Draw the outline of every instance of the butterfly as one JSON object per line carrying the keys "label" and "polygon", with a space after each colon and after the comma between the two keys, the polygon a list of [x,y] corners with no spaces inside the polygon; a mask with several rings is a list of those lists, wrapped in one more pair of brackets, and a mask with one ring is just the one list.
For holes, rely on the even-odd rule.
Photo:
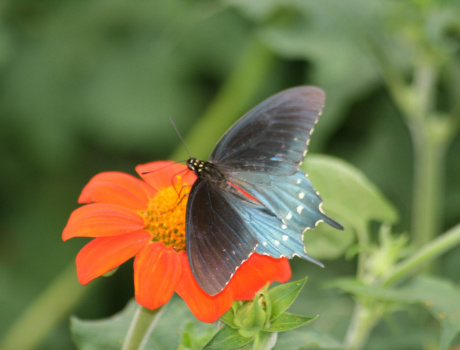
{"label": "butterfly", "polygon": [[311,135],[324,106],[325,94],[321,89],[311,86],[301,86],[285,90],[265,100],[242,117],[225,133],[213,149],[207,162],[193,158],[187,160],[187,167],[196,174],[197,178],[190,191],[186,211],[186,244],[189,263],[194,277],[203,290],[211,296],[221,292],[239,267],[254,253],[267,255],[276,258],[297,256],[322,266],[320,262],[307,254],[302,238],[305,230],[314,228],[322,221],[337,229],[344,229],[340,224],[327,216],[321,209],[322,200],[306,176],[299,168],[306,154]]}

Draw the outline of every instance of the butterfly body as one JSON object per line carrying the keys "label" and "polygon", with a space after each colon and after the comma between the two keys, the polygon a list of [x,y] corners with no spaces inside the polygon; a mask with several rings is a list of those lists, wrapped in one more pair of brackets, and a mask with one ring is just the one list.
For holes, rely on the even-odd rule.
{"label": "butterfly body", "polygon": [[227,181],[224,175],[214,164],[194,158],[190,158],[187,162],[187,166],[190,170],[194,172],[197,177],[205,179],[208,181],[210,181],[223,189],[230,190],[231,186]]}
{"label": "butterfly body", "polygon": [[275,258],[298,256],[322,266],[320,262],[309,256],[305,251],[302,236],[305,230],[314,228],[321,221],[341,230],[342,226],[324,214],[321,208],[321,199],[299,167],[306,153],[311,134],[324,105],[324,91],[315,87],[303,86],[282,91],[263,102],[245,115],[228,130],[214,148],[208,162],[192,158],[187,161],[188,168],[196,174],[197,178],[189,195],[186,217],[186,242],[189,261],[194,276],[204,291],[211,295],[217,294],[224,288],[238,268],[254,253],[269,255]]}

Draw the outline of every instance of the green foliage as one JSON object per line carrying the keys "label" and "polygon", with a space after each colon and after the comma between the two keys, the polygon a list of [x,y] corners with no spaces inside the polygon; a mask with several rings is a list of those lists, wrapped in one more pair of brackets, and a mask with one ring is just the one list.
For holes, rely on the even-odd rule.
{"label": "green foliage", "polygon": [[283,350],[287,349],[292,350],[315,349],[342,350],[344,349],[343,345],[331,337],[329,334],[321,333],[317,331],[303,331],[296,330],[289,332],[280,334],[276,345],[273,350]]}
{"label": "green foliage", "polygon": [[239,348],[253,341],[253,337],[245,337],[238,331],[226,325],[220,329],[212,339],[204,346],[203,350],[226,350]]}
{"label": "green foliage", "polygon": [[293,282],[278,286],[266,291],[266,286],[257,293],[252,301],[242,302],[234,302],[232,309],[227,312],[220,320],[226,324],[216,334],[203,349],[235,349],[244,346],[254,350],[271,350],[277,341],[277,333],[284,332],[303,326],[311,322],[314,318],[291,314],[283,312],[295,301],[306,282],[306,277],[302,280]]}
{"label": "green foliage", "polygon": [[[166,312],[162,316],[151,335],[144,350],[169,350],[184,349],[197,350],[201,349],[203,345],[207,343],[214,333],[214,326],[198,322],[182,300],[176,297],[171,300],[167,306]],[[121,349],[125,337],[132,321],[135,311],[138,306],[135,301],[130,301],[122,311],[115,315],[109,318],[95,321],[87,321],[74,317],[71,320],[71,328],[72,336],[79,350],[94,350]]]}
{"label": "green foliage", "polygon": [[264,330],[267,332],[279,332],[288,331],[300,327],[309,323],[315,319],[315,318],[298,315],[287,313],[282,313],[276,318],[271,322],[269,327]]}
{"label": "green foliage", "polygon": [[338,231],[321,222],[316,230],[307,230],[304,234],[304,240],[308,251],[317,258],[336,258],[342,255],[345,251],[354,241],[355,235],[366,231],[371,221],[395,223],[398,217],[395,209],[375,186],[367,179],[363,173],[346,162],[329,156],[309,155],[301,168],[309,175],[313,185],[319,192],[323,199],[323,208],[325,212],[344,226],[344,231]]}
{"label": "green foliage", "polygon": [[441,333],[440,350],[447,350],[455,336],[460,332],[460,289],[449,281],[438,278],[428,277],[417,277],[405,286],[398,288],[388,288],[373,286],[368,286],[353,280],[334,281],[333,285],[347,292],[355,295],[368,297],[387,303],[395,303],[399,304],[404,303],[418,303],[427,309],[440,324],[442,328]]}
{"label": "green foliage", "polygon": [[271,302],[271,313],[270,322],[277,318],[286,310],[287,310],[297,297],[305,285],[307,281],[307,276],[302,280],[293,282],[280,285],[271,289],[267,293],[269,298]]}

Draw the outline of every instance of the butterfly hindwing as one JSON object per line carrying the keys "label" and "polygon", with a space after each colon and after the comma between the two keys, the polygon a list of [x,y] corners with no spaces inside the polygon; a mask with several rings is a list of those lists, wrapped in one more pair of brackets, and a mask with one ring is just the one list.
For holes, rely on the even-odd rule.
{"label": "butterfly hindwing", "polygon": [[227,193],[214,183],[205,178],[198,178],[193,186],[188,198],[186,217],[186,237],[187,253],[191,269],[197,281],[204,291],[211,295],[219,293],[227,284],[238,267],[255,251],[257,244],[257,239],[239,213],[229,202],[238,201],[232,193]]}
{"label": "butterfly hindwing", "polygon": [[295,231],[286,225],[276,216],[261,204],[245,199],[237,201],[232,201],[231,203],[248,225],[259,241],[256,251],[256,253],[270,256],[275,258],[279,258],[283,257],[290,258],[297,256],[310,261],[320,266],[324,266],[320,262],[308,255],[305,251],[301,232]]}
{"label": "butterfly hindwing", "polygon": [[245,191],[258,200],[275,215],[282,220],[285,225],[297,232],[301,233],[308,229],[314,228],[318,222],[323,221],[333,227],[339,229],[343,229],[342,226],[322,212],[321,207],[322,199],[312,186],[309,180],[300,169],[295,175],[287,177],[270,175],[259,173],[235,173],[230,180]]}
{"label": "butterfly hindwing", "polygon": [[231,172],[260,172],[286,176],[295,174],[305,156],[310,136],[321,112],[324,104],[325,95],[321,89],[310,86],[302,86],[283,91],[269,98],[254,108],[233,125],[223,136],[212,151],[209,161],[219,166],[220,171]]}

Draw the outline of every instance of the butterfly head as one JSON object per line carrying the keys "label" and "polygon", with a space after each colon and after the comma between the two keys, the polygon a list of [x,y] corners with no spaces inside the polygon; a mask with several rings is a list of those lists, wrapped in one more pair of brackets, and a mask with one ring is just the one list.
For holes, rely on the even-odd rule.
{"label": "butterfly head", "polygon": [[187,160],[187,167],[192,171],[198,176],[200,176],[203,169],[205,165],[205,162],[197,159],[195,158],[191,158]]}

